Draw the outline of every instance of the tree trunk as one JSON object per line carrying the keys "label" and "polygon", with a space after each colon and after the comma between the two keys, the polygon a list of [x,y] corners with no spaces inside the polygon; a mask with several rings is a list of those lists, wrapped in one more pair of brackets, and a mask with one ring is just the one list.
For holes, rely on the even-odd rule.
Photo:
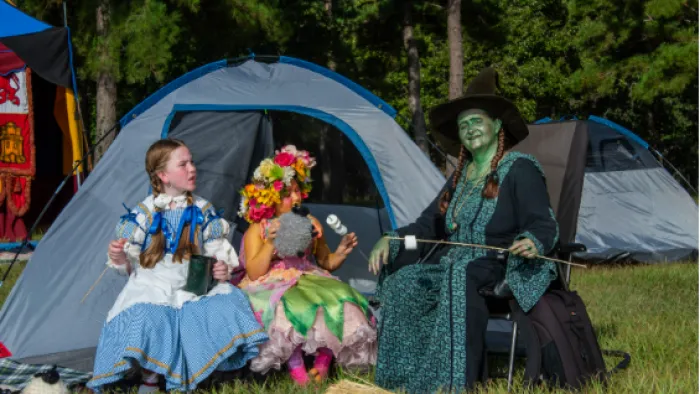
{"label": "tree trunk", "polygon": [[[342,133],[337,130],[334,130],[330,124],[324,124],[321,130],[320,147],[320,153],[324,164],[322,168],[322,200],[327,203],[339,204],[343,202],[344,187],[345,181],[345,174]],[[332,28],[333,24],[333,7],[332,0],[324,0],[324,4],[328,20],[328,26],[331,26],[330,47],[327,54],[327,65],[330,70],[336,71],[336,65],[332,48],[335,43],[335,33]]]}
{"label": "tree trunk", "polygon": [[102,46],[100,50],[100,57],[99,61],[102,66],[97,76],[96,99],[96,141],[101,139],[107,132],[111,133],[96,147],[95,154],[95,164],[100,160],[114,139],[115,131],[111,130],[116,122],[116,108],[117,92],[116,81],[108,66],[111,62],[108,51],[106,41],[109,34],[110,12],[110,4],[109,0],[100,0],[96,12],[96,30]]}
{"label": "tree trunk", "polygon": [[447,17],[448,35],[448,39],[450,55],[449,93],[449,100],[455,99],[461,96],[463,91],[463,54],[462,39],[461,16],[461,0],[448,0],[448,13]]}
{"label": "tree trunk", "polygon": [[[447,30],[449,53],[450,62],[449,81],[449,88],[448,97],[450,100],[455,99],[461,96],[463,92],[463,53],[462,38],[461,15],[461,0],[448,0],[447,9]],[[448,154],[446,158],[445,175],[450,176],[458,163],[458,159]]]}
{"label": "tree trunk", "polygon": [[420,98],[420,62],[417,44],[414,37],[414,31],[412,21],[412,1],[404,1],[403,38],[404,46],[407,53],[408,65],[408,104],[411,115],[415,141],[419,148],[429,156],[429,152],[426,129],[426,124]]}

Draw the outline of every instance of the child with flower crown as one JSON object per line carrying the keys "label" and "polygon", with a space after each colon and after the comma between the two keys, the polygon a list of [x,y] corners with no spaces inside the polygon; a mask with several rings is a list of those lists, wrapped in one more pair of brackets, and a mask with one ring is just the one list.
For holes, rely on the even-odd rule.
{"label": "child with flower crown", "polygon": [[[153,193],[121,219],[117,227],[117,240],[109,244],[108,265],[129,278],[109,313],[98,344],[92,380],[87,385],[97,392],[105,385],[118,381],[134,366],[143,367],[143,383],[138,392],[156,391],[159,375],[164,376],[167,390],[192,390],[215,370],[238,370],[259,353],[259,345],[267,340],[267,336],[253,314],[245,294],[228,282],[231,270],[238,265],[237,255],[225,237],[230,229],[228,223],[217,215],[212,205],[202,198],[192,194],[196,184],[196,171],[189,149],[180,140],[159,140],[150,147],[146,155],[146,167]],[[201,297],[185,290],[191,256],[201,254],[216,258],[212,274],[217,284]]]}
{"label": "child with flower crown", "polygon": [[[270,341],[261,346],[261,354],[251,361],[251,371],[265,373],[273,368],[278,369],[286,362],[292,379],[302,386],[312,379],[319,382],[326,377],[333,356],[341,366],[366,366],[375,364],[377,347],[375,326],[368,319],[368,301],[355,290],[328,273],[339,268],[357,244],[357,238],[353,232],[344,236],[335,252],[331,252],[324,238],[322,228],[318,221],[309,215],[315,234],[305,252],[290,256],[280,256],[274,245],[280,226],[279,217],[291,211],[307,198],[311,188],[310,172],[316,162],[309,154],[290,145],[276,152],[276,157],[263,160],[253,174],[253,182],[243,188],[240,215],[251,223],[243,238],[240,260],[244,269],[242,280],[238,284],[249,296],[254,312],[266,328]],[[303,352],[316,355],[313,369],[307,372],[303,359]]]}

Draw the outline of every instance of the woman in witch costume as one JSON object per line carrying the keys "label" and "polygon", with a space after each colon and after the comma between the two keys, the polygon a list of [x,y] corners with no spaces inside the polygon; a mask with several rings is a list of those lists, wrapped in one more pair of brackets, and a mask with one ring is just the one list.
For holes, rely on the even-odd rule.
{"label": "woman in witch costume", "polygon": [[[377,242],[370,257],[370,269],[377,273],[381,270],[379,295],[383,306],[376,374],[376,384],[391,389],[403,388],[411,392],[471,389],[481,375],[488,312],[484,298],[477,292],[480,288],[496,284],[505,277],[519,305],[526,311],[532,308],[557,274],[553,263],[535,258],[552,250],[558,240],[558,227],[550,206],[543,173],[535,158],[509,149],[528,135],[528,129],[514,104],[495,94],[497,73],[488,67],[473,80],[464,96],[435,108],[430,115],[437,137],[453,156],[459,155],[459,165],[443,189],[415,222],[390,234],[396,237],[414,235],[419,239],[443,240],[508,248],[510,252],[506,261],[493,252],[485,249],[446,245],[419,244],[417,252],[405,250],[400,241],[383,238]],[[424,263],[414,264],[422,257]]]}

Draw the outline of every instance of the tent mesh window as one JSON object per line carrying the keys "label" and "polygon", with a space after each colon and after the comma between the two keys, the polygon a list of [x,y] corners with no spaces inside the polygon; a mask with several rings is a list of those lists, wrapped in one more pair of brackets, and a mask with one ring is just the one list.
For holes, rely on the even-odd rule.
{"label": "tent mesh window", "polygon": [[312,203],[346,204],[356,206],[377,207],[382,208],[384,204],[378,192],[366,163],[352,142],[337,128],[320,120],[300,114],[280,111],[269,111],[273,126],[273,136],[275,149],[291,144],[308,151],[317,158],[317,166],[312,171],[312,178],[314,182],[314,187],[307,202]]}
{"label": "tent mesh window", "polygon": [[636,142],[628,138],[609,127],[593,122],[588,122],[589,136],[589,144],[587,153],[586,168],[586,172],[624,171],[659,167],[658,163],[650,152]]}

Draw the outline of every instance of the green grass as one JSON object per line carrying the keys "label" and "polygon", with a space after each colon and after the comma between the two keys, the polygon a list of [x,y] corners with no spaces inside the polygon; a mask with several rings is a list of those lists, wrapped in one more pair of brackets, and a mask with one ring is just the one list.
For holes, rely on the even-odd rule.
{"label": "green grass", "polygon": [[[578,292],[586,304],[588,312],[596,330],[601,348],[627,351],[633,359],[628,368],[614,375],[606,391],[599,385],[592,385],[582,392],[587,393],[698,393],[698,263],[667,265],[610,267],[573,270],[571,289]],[[490,383],[481,393],[495,394],[506,393],[506,382],[501,379]],[[605,357],[608,368],[612,368],[621,359]],[[517,378],[519,384],[522,380],[522,367]],[[535,390],[534,393],[545,393],[545,390]],[[567,391],[550,391],[555,393]]]}
{"label": "green grass", "polygon": [[[574,270],[572,274],[572,288],[582,296],[598,334],[601,348],[623,350],[631,353],[632,361],[628,369],[615,375],[606,391],[598,385],[589,386],[583,393],[696,393],[698,389],[698,263],[681,264],[595,268]],[[284,374],[276,374],[262,382],[246,382],[236,381],[212,392],[224,394],[255,393],[314,393],[323,392],[327,386],[340,379],[373,381],[371,374],[352,375],[341,372],[331,381],[319,387],[310,387],[304,390],[296,388]],[[505,379],[495,379],[479,390],[479,393],[498,394],[507,392]],[[0,290],[0,304],[2,303],[25,263],[14,268],[6,284]],[[516,376],[516,387],[521,383],[523,370],[521,361]],[[549,391],[537,389],[533,393],[565,393],[565,391]],[[606,358],[609,369],[619,360],[612,358]],[[502,372],[504,367],[502,363],[494,368]]]}
{"label": "green grass", "polygon": [[[41,228],[37,228],[32,234],[30,238],[30,241],[40,241],[43,237],[45,235],[46,229]],[[15,239],[4,238],[0,238],[0,243],[20,243],[25,239],[21,238]]]}
{"label": "green grass", "polygon": [[[19,261],[14,264],[8,276],[5,281],[0,288],[0,309],[4,303],[5,299],[8,297],[11,290],[27,263],[26,261]],[[10,264],[0,264],[0,280],[5,274],[7,269],[9,268]]]}
{"label": "green grass", "polygon": [[[584,301],[598,334],[600,344],[603,349],[623,350],[631,354],[632,358],[629,368],[614,375],[607,389],[595,384],[586,388],[582,393],[696,393],[698,389],[698,263],[648,266],[637,266],[579,269],[572,272],[572,289],[578,292]],[[253,384],[232,384],[217,392],[224,394],[262,393],[315,392],[311,390],[296,391],[289,379],[278,378],[264,386]],[[505,379],[494,379],[476,392],[486,394],[508,393]],[[520,361],[515,386],[521,387],[523,367]],[[532,393],[569,393],[569,391],[537,389]],[[608,368],[614,366],[620,359],[606,357]],[[504,373],[504,364],[493,367],[500,373]],[[356,380],[355,375],[345,376],[341,374],[340,378],[345,377]],[[371,381],[371,376],[363,375],[361,379]],[[324,386],[316,392],[323,392]]]}
{"label": "green grass", "polygon": [[588,272],[577,271],[572,280],[573,288],[579,292],[588,306],[590,316],[597,330],[601,347],[605,349],[618,349],[627,351],[632,354],[632,362],[628,370],[622,372],[614,378],[609,392],[616,393],[693,393],[698,391],[698,263],[682,264],[593,269]]}

